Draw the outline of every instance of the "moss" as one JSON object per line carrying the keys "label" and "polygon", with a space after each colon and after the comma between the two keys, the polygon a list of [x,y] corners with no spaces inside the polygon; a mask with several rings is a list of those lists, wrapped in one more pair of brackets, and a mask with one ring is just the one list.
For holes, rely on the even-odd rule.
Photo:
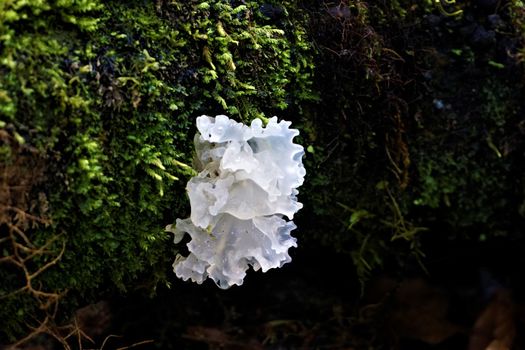
{"label": "moss", "polygon": [[[359,276],[362,280],[375,268],[390,260],[400,258],[413,247],[413,252],[418,253],[417,242],[410,237],[421,230],[407,218],[406,204],[402,199],[403,190],[409,185],[410,153],[407,146],[407,122],[408,108],[406,100],[413,88],[408,80],[412,72],[405,64],[411,57],[402,48],[406,46],[404,28],[410,25],[416,25],[425,9],[403,7],[400,11],[401,2],[380,4],[358,1],[350,5],[342,4],[326,8],[311,20],[312,38],[321,49],[316,64],[314,88],[320,93],[320,103],[305,108],[304,128],[307,132],[306,142],[312,145],[306,158],[308,173],[304,214],[311,230],[304,235],[305,239],[313,238],[339,251],[346,252],[352,257]],[[406,249],[394,249],[395,255],[387,252],[393,246]],[[403,239],[395,243],[389,242],[409,236],[408,243]],[[322,229],[315,225],[322,221]]]}
{"label": "moss", "polygon": [[[32,241],[43,245],[51,237],[62,236],[66,247],[58,264],[42,273],[37,279],[42,288],[62,295],[56,321],[66,318],[77,304],[116,290],[143,288],[152,293],[159,282],[168,283],[166,275],[175,252],[163,227],[188,210],[183,181],[192,173],[186,165],[191,159],[194,117],[203,114],[226,113],[246,121],[297,104],[310,96],[311,57],[302,27],[292,23],[284,3],[279,23],[272,22],[260,11],[261,3],[256,1],[221,1],[142,2],[50,1],[2,1],[0,15],[0,117],[2,127],[11,127],[27,143],[38,148],[46,158],[46,180],[37,187],[48,198],[51,226],[26,230]],[[50,309],[37,310],[41,305],[39,300],[21,293],[10,297],[0,312],[0,338],[12,340],[26,332],[25,323],[32,314],[41,319],[50,313]],[[10,269],[1,269],[0,278],[7,283],[3,295],[17,289],[16,276]],[[58,243],[50,247],[50,256],[32,260],[36,267],[45,265],[61,250]]]}
{"label": "moss", "polygon": [[[350,256],[362,281],[378,267],[412,268],[411,258],[421,261],[424,253],[438,239],[488,240],[501,235],[518,240],[524,223],[525,194],[522,101],[523,6],[520,1],[496,8],[501,23],[489,22],[487,8],[465,1],[462,16],[442,16],[432,1],[344,2],[334,4],[317,1],[173,1],[139,2],[111,1],[14,0],[0,3],[0,130],[8,133],[9,139],[37,150],[45,162],[44,181],[36,182],[28,196],[34,199],[42,192],[48,204],[51,224],[25,229],[32,242],[49,249],[30,263],[35,269],[62,257],[34,280],[46,291],[61,294],[57,323],[68,317],[77,305],[105,295],[141,288],[151,294],[159,283],[169,284],[168,271],[175,252],[162,228],[188,210],[184,184],[190,170],[194,118],[201,114],[225,113],[243,121],[275,114],[293,120],[301,130],[301,142],[306,147],[307,180],[299,198],[305,205],[297,220],[302,247],[316,249],[320,243]],[[43,319],[51,310],[40,310],[41,302],[27,293],[8,296],[0,312],[0,337],[12,340],[28,330],[25,324],[31,314]],[[18,288],[18,271],[1,265],[2,296]],[[0,145],[1,160],[14,160],[12,141]],[[1,254],[9,257],[12,248],[0,241]],[[1,224],[17,221],[12,215]]]}
{"label": "moss", "polygon": [[307,107],[303,128],[308,132],[304,142],[310,145],[307,160],[309,178],[306,184],[304,219],[310,228],[303,236],[351,255],[359,277],[363,279],[374,270],[386,266],[406,267],[412,256],[421,261],[425,251],[432,248],[422,243],[443,239],[489,240],[501,236],[517,238],[524,219],[518,214],[523,198],[520,158],[523,147],[521,125],[522,71],[512,53],[523,31],[511,19],[508,6],[499,8],[497,29],[487,19],[486,9],[469,2],[462,4],[463,15],[451,16],[441,15],[432,3],[418,4],[408,1],[397,1],[386,4],[358,1],[351,4],[342,3],[321,9],[312,3],[312,11],[321,11],[312,18],[310,34],[321,51],[315,62],[315,90],[319,91],[321,103]]}
{"label": "moss", "polygon": [[419,183],[417,189],[414,193],[414,205],[436,209],[434,220],[448,223],[457,234],[479,239],[515,233],[516,209],[520,195],[515,192],[516,180],[514,176],[514,158],[521,142],[513,136],[513,130],[519,121],[518,117],[521,106],[517,102],[520,98],[515,89],[509,88],[509,83],[488,78],[485,86],[478,92],[476,87],[463,83],[464,88],[475,92],[476,97],[465,91],[463,95],[475,99],[467,105],[479,107],[465,111],[459,105],[450,105],[437,114],[442,116],[441,123],[432,127],[432,133],[424,132],[415,145],[419,151],[417,157]]}

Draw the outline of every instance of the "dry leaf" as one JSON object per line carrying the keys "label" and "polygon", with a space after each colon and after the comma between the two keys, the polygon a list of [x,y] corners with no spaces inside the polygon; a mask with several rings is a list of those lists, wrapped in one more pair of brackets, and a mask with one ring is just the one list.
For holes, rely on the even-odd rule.
{"label": "dry leaf", "polygon": [[473,326],[472,333],[470,337],[468,350],[510,350],[516,336],[516,328],[514,320],[514,305],[509,291],[504,289],[499,289],[496,293],[492,300],[487,306],[478,318]]}
{"label": "dry leaf", "polygon": [[399,286],[395,293],[396,308],[391,317],[391,324],[399,336],[409,338],[416,339],[431,344],[438,344],[450,337],[462,331],[462,328],[448,321],[446,317],[449,304],[448,297],[438,289],[431,286],[422,279],[412,279],[403,281]]}

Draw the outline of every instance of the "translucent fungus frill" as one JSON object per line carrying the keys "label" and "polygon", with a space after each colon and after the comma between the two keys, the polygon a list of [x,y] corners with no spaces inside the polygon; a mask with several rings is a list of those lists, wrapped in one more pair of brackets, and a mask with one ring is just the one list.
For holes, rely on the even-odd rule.
{"label": "translucent fungus frill", "polygon": [[254,120],[249,127],[221,115],[214,117],[202,116],[197,118],[197,134],[195,139],[197,175],[188,182],[187,187],[191,208],[191,217],[185,220],[177,219],[174,231],[177,244],[186,233],[191,237],[188,247],[190,253],[187,257],[177,256],[173,265],[176,275],[180,278],[200,283],[209,277],[221,288],[228,288],[234,285],[241,285],[249,267],[265,272],[269,269],[279,267],[291,260],[287,250],[298,245],[290,233],[296,227],[292,221],[294,213],[303,207],[297,200],[298,188],[304,181],[305,170],[302,163],[303,147],[293,143],[293,138],[299,134],[298,130],[289,128],[292,123],[285,121],[278,122],[276,117],[270,118],[265,128],[259,119]]}

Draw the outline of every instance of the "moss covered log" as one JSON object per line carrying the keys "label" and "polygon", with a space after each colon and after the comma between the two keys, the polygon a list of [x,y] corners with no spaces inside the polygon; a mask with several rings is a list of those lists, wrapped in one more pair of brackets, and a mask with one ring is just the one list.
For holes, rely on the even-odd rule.
{"label": "moss covered log", "polygon": [[[290,18],[286,7],[280,7],[279,21],[270,22],[256,1],[107,2],[73,1],[1,1],[0,7],[0,114],[2,137],[2,167],[15,175],[2,177],[2,247],[0,331],[2,341],[15,339],[45,320],[58,319],[62,311],[67,316],[78,300],[89,300],[112,291],[139,288],[153,291],[160,280],[164,283],[175,252],[163,227],[185,213],[187,204],[184,188],[190,170],[194,118],[201,114],[227,113],[242,120],[272,114],[310,98],[312,58],[303,28]],[[40,175],[30,181],[16,176],[28,172],[35,157],[44,165]],[[16,197],[29,196],[41,202],[22,202]],[[27,192],[19,194],[16,189],[24,185]],[[61,304],[57,315],[55,306]]]}
{"label": "moss covered log", "polygon": [[77,306],[135,289],[151,295],[159,285],[169,285],[171,265],[176,251],[163,227],[178,217],[186,217],[189,209],[184,187],[191,171],[194,119],[201,114],[226,114],[240,121],[276,115],[294,122],[306,151],[307,179],[299,197],[304,206],[297,219],[300,248],[315,250],[320,242],[329,250],[347,253],[353,263],[348,266],[362,281],[387,263],[400,274],[425,265],[424,255],[438,242],[492,242],[499,239],[522,243],[525,220],[525,123],[523,101],[525,42],[525,11],[522,1],[471,1],[439,6],[433,1],[195,1],[0,0],[0,345],[23,338],[33,329],[45,333],[61,333]]}
{"label": "moss covered log", "polygon": [[308,159],[311,178],[307,183],[309,217],[330,227],[305,234],[351,255],[359,276],[364,277],[387,262],[400,274],[424,261],[423,256],[438,242],[480,242],[497,238],[520,241],[523,236],[524,219],[523,162],[524,153],[523,84],[523,6],[522,2],[468,1],[444,8],[431,2],[394,1],[390,2],[359,1],[351,3],[327,4],[324,12],[311,18],[312,39],[320,49],[316,58],[314,87],[322,102],[304,108],[305,129],[312,145]]}

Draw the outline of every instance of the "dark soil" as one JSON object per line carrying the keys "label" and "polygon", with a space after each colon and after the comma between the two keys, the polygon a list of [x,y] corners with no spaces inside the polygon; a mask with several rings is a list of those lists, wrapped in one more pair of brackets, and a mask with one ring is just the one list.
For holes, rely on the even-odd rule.
{"label": "dark soil", "polygon": [[100,312],[103,321],[110,313],[111,321],[101,333],[98,329],[100,323],[85,331],[99,333],[95,340],[99,345],[110,333],[121,337],[108,339],[106,349],[148,341],[139,348],[186,349],[393,349],[484,349],[496,339],[510,339],[514,349],[522,349],[525,314],[524,302],[525,280],[520,266],[524,266],[523,246],[502,241],[475,245],[434,241],[434,248],[425,261],[428,274],[419,269],[400,272],[384,271],[383,275],[370,281],[362,294],[349,257],[314,247],[297,249],[290,264],[265,274],[250,272],[243,286],[221,291],[210,281],[200,285],[174,280],[171,289],[159,289],[157,297],[150,299],[140,294],[106,302]]}

